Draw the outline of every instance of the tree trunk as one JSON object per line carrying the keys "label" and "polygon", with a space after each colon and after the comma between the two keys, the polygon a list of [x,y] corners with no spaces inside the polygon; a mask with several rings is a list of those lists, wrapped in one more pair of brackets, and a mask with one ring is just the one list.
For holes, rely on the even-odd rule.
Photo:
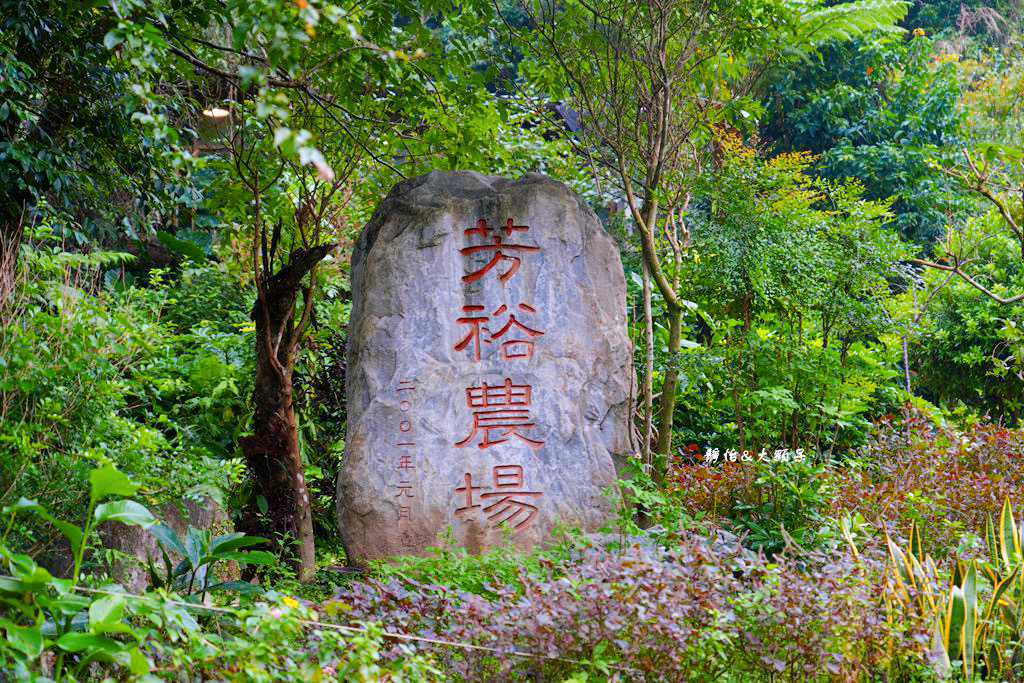
{"label": "tree trunk", "polygon": [[243,440],[243,447],[248,465],[255,478],[255,494],[266,499],[269,519],[260,531],[289,536],[297,542],[296,569],[301,582],[312,580],[315,564],[315,548],[310,501],[305,482],[298,437],[298,427],[294,407],[290,367],[284,381],[268,363],[259,362],[254,393],[254,435]]}
{"label": "tree trunk", "polygon": [[902,354],[904,374],[905,388],[908,393],[912,392],[911,383],[911,376],[909,366],[909,360],[907,336],[905,334],[902,338]]}
{"label": "tree trunk", "polygon": [[667,471],[672,442],[672,431],[673,417],[679,373],[678,366],[678,355],[681,348],[681,327],[682,309],[672,306],[667,306],[667,314],[670,329],[669,340],[669,357],[659,403],[658,439],[655,450],[658,455],[658,462],[655,470],[659,483],[664,483],[664,476]]}
{"label": "tree trunk", "polygon": [[658,260],[654,238],[654,227],[657,223],[658,209],[657,200],[646,199],[639,212],[633,205],[635,219],[639,224],[642,215],[641,236],[642,254],[650,276],[654,279],[664,299],[670,329],[669,344],[669,364],[666,371],[659,402],[658,419],[658,437],[655,448],[655,466],[653,470],[654,477],[659,486],[664,484],[671,449],[672,429],[676,387],[678,380],[678,353],[681,347],[681,329],[682,307],[678,300],[678,295],[666,278]]}
{"label": "tree trunk", "polygon": [[[643,411],[644,420],[643,427],[642,462],[647,470],[647,474],[659,481],[662,479],[659,475],[652,456],[654,415],[653,410],[654,339],[652,304],[652,292],[650,272],[645,259],[642,263],[645,355],[645,360],[642,391]],[[649,528],[654,524],[651,512],[644,504],[636,504],[638,527]]]}
{"label": "tree trunk", "polygon": [[[240,441],[248,466],[255,479],[255,490],[246,512],[246,531],[274,534],[277,544],[289,537],[296,542],[298,550],[295,562],[299,581],[311,582],[315,569],[315,547],[310,499],[305,479],[299,444],[297,420],[293,400],[292,377],[304,326],[295,320],[296,299],[304,277],[332,250],[333,244],[295,251],[289,264],[260,286],[262,290],[253,314],[256,321],[257,363],[254,393],[254,434]],[[257,513],[259,496],[267,502],[267,519],[261,520]],[[311,288],[304,293],[307,298],[312,295]]]}
{"label": "tree trunk", "polygon": [[652,453],[653,429],[653,384],[654,362],[654,337],[652,307],[652,295],[650,273],[645,260],[642,265],[645,351],[645,365],[643,386],[644,422],[644,440],[642,450],[643,463],[647,466],[653,466]]}

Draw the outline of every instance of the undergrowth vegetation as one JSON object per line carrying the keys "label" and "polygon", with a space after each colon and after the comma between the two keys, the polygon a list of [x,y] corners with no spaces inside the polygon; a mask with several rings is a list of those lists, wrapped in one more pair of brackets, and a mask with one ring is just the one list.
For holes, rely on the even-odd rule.
{"label": "undergrowth vegetation", "polygon": [[[624,487],[620,524],[599,535],[566,530],[554,545],[528,553],[501,547],[473,556],[441,539],[430,553],[372,567],[364,573],[306,586],[278,580],[276,590],[214,577],[218,561],[256,566],[276,563],[272,555],[250,549],[263,541],[235,533],[212,538],[193,528],[181,539],[138,503],[145,489],[110,465],[87,474],[88,523],[81,527],[24,498],[3,509],[5,542],[26,518],[48,526],[69,542],[74,568],[63,580],[27,556],[0,545],[5,577],[0,582],[6,640],[0,647],[3,666],[20,680],[85,680],[109,671],[140,680],[175,680],[182,669],[205,680],[486,680],[805,681],[873,680],[928,681],[970,666],[971,676],[999,672],[1000,680],[1017,680],[1019,647],[1020,531],[1012,510],[1020,509],[1023,432],[979,424],[960,431],[908,408],[877,423],[862,461],[676,463],[669,488],[663,491],[640,470]],[[150,563],[152,589],[137,597],[101,573],[85,573],[93,529],[109,520],[142,527],[159,539],[168,573]],[[641,531],[628,511],[640,499],[647,500],[656,527]]]}

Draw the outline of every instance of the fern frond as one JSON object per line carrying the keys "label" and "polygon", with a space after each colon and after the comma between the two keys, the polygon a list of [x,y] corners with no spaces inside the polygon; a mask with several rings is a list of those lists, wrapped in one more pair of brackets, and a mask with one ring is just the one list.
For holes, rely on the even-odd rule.
{"label": "fern frond", "polygon": [[856,0],[837,5],[810,10],[801,14],[798,39],[797,44],[814,47],[836,40],[848,40],[873,31],[880,31],[890,33],[903,33],[904,29],[898,26],[898,22],[905,16],[911,4],[904,0]]}

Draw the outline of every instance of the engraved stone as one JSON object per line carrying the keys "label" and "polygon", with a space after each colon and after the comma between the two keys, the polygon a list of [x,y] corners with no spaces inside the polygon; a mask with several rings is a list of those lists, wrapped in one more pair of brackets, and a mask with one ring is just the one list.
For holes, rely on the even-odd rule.
{"label": "engraved stone", "polygon": [[558,523],[595,530],[609,518],[614,504],[602,492],[614,484],[617,467],[629,449],[628,428],[634,379],[625,310],[626,287],[618,251],[593,212],[567,186],[537,173],[515,180],[469,172],[434,172],[396,185],[365,228],[352,257],[353,300],[348,343],[348,436],[336,499],[339,527],[352,562],[418,552],[441,542],[448,529],[459,544],[475,552],[508,540],[526,549],[547,539]]}

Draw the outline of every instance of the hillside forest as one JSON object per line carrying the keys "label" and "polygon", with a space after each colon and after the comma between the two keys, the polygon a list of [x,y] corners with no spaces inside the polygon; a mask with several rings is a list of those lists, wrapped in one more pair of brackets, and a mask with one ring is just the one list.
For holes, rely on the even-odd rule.
{"label": "hillside forest", "polygon": [[[1010,0],[0,0],[0,634],[0,682],[597,681],[1024,681],[1024,4]],[[621,255],[636,388],[627,462],[606,495],[615,514],[601,530],[566,527],[532,550],[506,543],[471,554],[442,533],[424,553],[365,563],[347,557],[337,523],[337,480],[346,458],[348,345],[353,255],[361,231],[394,185],[429,172],[457,170],[511,177],[541,172],[571,187],[596,214]]]}

